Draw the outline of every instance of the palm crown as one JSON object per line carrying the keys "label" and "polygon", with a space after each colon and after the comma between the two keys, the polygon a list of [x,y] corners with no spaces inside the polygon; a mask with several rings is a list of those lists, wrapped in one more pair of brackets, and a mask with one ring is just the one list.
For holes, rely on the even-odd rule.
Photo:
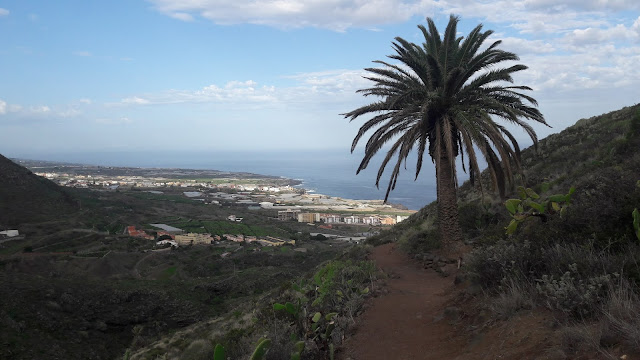
{"label": "palm crown", "polygon": [[528,67],[519,64],[494,70],[493,65],[506,61],[520,59],[513,53],[497,49],[501,41],[495,41],[483,51],[479,49],[493,31],[482,32],[482,24],[473,29],[466,38],[456,36],[458,18],[452,15],[442,39],[432,19],[427,18],[428,28],[418,25],[426,41],[420,46],[397,37],[393,43],[395,54],[388,57],[398,61],[400,66],[382,61],[374,61],[386,67],[364,69],[377,76],[365,77],[375,83],[373,87],[357,91],[367,96],[379,96],[381,100],[361,107],[343,115],[351,120],[369,113],[377,114],[361,126],[352,144],[352,152],[364,135],[371,130],[376,129],[367,142],[363,159],[358,168],[358,172],[366,168],[373,156],[388,142],[393,142],[380,167],[376,182],[377,186],[386,167],[395,155],[396,161],[385,198],[395,186],[402,163],[413,149],[418,151],[416,178],[421,170],[424,154],[427,150],[433,160],[445,159],[449,162],[455,182],[455,160],[457,156],[467,154],[470,177],[472,183],[480,172],[476,154],[476,148],[487,161],[492,178],[502,193],[504,189],[504,179],[512,180],[512,163],[519,169],[519,147],[514,137],[505,127],[494,120],[492,116],[498,117],[522,127],[536,144],[537,140],[535,132],[523,119],[529,119],[546,124],[542,115],[536,108],[536,100],[521,91],[532,90],[526,86],[504,86],[504,82],[513,83],[512,74]]}

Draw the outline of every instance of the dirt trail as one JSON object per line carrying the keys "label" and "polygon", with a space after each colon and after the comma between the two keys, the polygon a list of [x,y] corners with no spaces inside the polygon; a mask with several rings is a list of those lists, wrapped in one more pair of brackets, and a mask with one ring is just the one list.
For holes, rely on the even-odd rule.
{"label": "dirt trail", "polygon": [[453,276],[443,278],[432,270],[424,270],[402,252],[395,249],[395,244],[388,244],[374,248],[372,258],[391,278],[387,280],[387,293],[372,299],[369,307],[357,320],[358,324],[355,334],[346,340],[339,358],[345,360],[393,359],[402,360],[452,359],[461,353],[466,344],[461,343],[462,339],[452,337],[456,330],[443,316],[443,312],[454,293]]}
{"label": "dirt trail", "polygon": [[[552,318],[549,311],[523,311],[504,321],[494,321],[479,313],[473,302],[462,301],[460,296],[462,289],[453,284],[454,275],[444,278],[431,269],[426,270],[399,250],[395,249],[395,244],[387,244],[373,249],[371,258],[391,277],[386,282],[386,293],[369,300],[369,307],[358,317],[355,334],[347,338],[337,358],[341,360],[361,360],[382,359],[405,360],[485,360],[489,359],[540,360],[563,360],[568,358],[558,346],[558,337],[548,325]],[[597,354],[576,359],[600,359],[601,355]]]}

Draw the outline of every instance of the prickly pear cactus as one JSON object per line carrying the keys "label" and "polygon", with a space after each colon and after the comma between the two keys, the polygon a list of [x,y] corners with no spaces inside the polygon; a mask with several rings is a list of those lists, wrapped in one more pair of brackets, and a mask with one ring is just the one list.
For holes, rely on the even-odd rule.
{"label": "prickly pear cactus", "polygon": [[254,352],[250,358],[250,360],[259,360],[263,359],[263,358],[271,344],[271,340],[269,339],[264,338],[260,339],[256,348]]}
{"label": "prickly pear cactus", "polygon": [[214,349],[214,360],[226,360],[226,356],[224,348],[221,344],[216,344],[215,348]]}
{"label": "prickly pear cactus", "polygon": [[[532,216],[542,217],[544,222],[548,215],[559,213],[561,217],[564,214],[574,192],[575,188],[572,186],[567,194],[557,194],[549,196],[546,200],[542,201],[541,196],[530,188],[525,188],[520,186],[516,189],[520,199],[510,199],[505,202],[505,206],[512,218],[511,222],[505,228],[506,234],[511,235],[515,233],[519,224]],[[548,189],[549,185],[546,183],[541,186],[543,191]]]}

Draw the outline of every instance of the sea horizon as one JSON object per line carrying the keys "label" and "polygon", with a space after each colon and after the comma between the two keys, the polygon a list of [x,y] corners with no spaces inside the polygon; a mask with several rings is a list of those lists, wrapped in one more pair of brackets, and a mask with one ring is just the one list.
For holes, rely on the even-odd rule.
{"label": "sea horizon", "polygon": [[[244,172],[295,179],[302,182],[298,187],[324,195],[359,200],[382,200],[385,196],[392,164],[388,165],[388,170],[381,176],[379,189],[375,184],[381,156],[375,157],[367,168],[356,176],[356,172],[362,157],[362,152],[351,153],[347,150],[333,149],[331,150],[312,150],[294,151],[290,150],[252,151],[111,151],[40,153],[10,153],[4,156],[23,159],[62,162],[100,166],[111,166],[149,168],[175,168],[237,172]],[[388,202],[402,205],[412,210],[418,210],[436,199],[436,188],[435,169],[429,158],[425,159],[420,175],[415,181],[415,156],[410,156],[405,169],[403,165],[396,187],[389,195]],[[460,170],[459,177],[462,182],[467,178],[466,174]]]}

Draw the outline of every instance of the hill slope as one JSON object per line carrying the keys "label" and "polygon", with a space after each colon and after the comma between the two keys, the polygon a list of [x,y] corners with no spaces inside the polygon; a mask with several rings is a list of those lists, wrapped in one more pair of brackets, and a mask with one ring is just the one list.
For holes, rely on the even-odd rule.
{"label": "hill slope", "polygon": [[11,227],[26,223],[48,219],[56,215],[68,213],[75,209],[75,203],[73,199],[64,189],[52,182],[36,175],[27,169],[0,155],[0,227]]}
{"label": "hill slope", "polygon": [[[522,151],[522,165],[524,177],[517,180],[515,185],[530,187],[544,195],[567,192],[571,186],[577,188],[572,201],[574,211],[569,212],[561,234],[575,239],[581,237],[593,237],[599,240],[622,236],[633,237],[630,222],[630,214],[634,207],[640,207],[640,195],[636,184],[640,177],[640,104],[620,110],[578,121],[573,126],[539,141],[537,149],[530,147]],[[504,227],[509,217],[502,200],[493,191],[487,171],[482,174],[484,193],[467,182],[459,188],[460,221],[467,239],[472,240],[505,238]],[[395,226],[390,230],[369,240],[374,243],[400,240],[412,252],[437,246],[439,241],[436,229],[436,202],[427,205],[407,220]],[[550,187],[544,194],[540,191],[545,183]],[[506,197],[517,197],[514,191]]]}
{"label": "hill slope", "polygon": [[[473,293],[475,301],[463,315],[466,323],[479,323],[475,331],[489,339],[492,329],[526,329],[525,319],[551,316],[550,325],[536,325],[544,336],[526,341],[539,349],[559,354],[557,358],[640,358],[640,263],[640,240],[634,233],[632,211],[640,206],[640,104],[620,110],[583,120],[559,133],[540,140],[538,149],[528,148],[522,152],[523,175],[514,185],[530,188],[541,197],[522,202],[533,201],[542,204],[557,194],[566,195],[572,186],[576,189],[563,212],[547,205],[534,216],[524,216],[512,235],[507,235],[505,227],[513,219],[505,207],[505,201],[489,191],[488,174],[483,173],[484,193],[466,183],[459,189],[460,222],[468,242],[475,248],[465,256],[463,270],[471,292],[461,291],[467,297]],[[395,241],[418,260],[427,265],[425,253],[439,247],[436,207],[433,202],[404,222],[369,240],[374,243]],[[515,191],[506,197],[520,199],[519,194]],[[522,348],[520,344],[513,343],[513,349]]]}

